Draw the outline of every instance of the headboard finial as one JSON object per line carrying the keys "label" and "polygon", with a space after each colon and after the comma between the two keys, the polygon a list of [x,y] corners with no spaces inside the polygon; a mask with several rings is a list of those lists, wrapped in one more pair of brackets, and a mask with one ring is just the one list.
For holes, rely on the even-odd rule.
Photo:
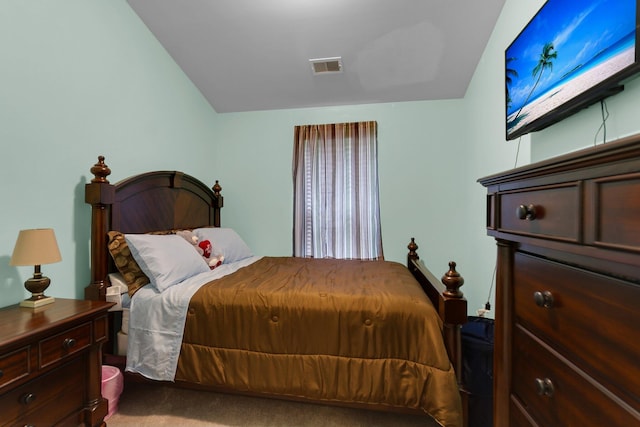
{"label": "headboard finial", "polygon": [[214,185],[212,188],[213,191],[216,196],[220,195],[222,188],[219,183],[219,180],[216,180]]}
{"label": "headboard finial", "polygon": [[[222,188],[218,180],[216,180],[214,185],[212,188],[212,190],[214,194],[214,206],[218,211],[222,208],[224,203],[223,199],[224,199],[221,193]],[[220,226],[219,222],[219,218],[216,218],[214,222],[216,226]]]}
{"label": "headboard finial", "polygon": [[109,181],[105,178],[112,173],[109,168],[104,162],[105,157],[101,155],[98,157],[98,161],[90,170],[94,177],[90,182],[97,183],[109,183]]}

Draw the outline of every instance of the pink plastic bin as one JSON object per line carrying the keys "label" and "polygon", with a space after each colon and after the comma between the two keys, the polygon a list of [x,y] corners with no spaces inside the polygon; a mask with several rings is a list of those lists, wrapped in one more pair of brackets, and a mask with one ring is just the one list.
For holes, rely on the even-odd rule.
{"label": "pink plastic bin", "polygon": [[104,420],[107,420],[117,411],[119,398],[123,390],[124,382],[122,372],[117,367],[106,365],[102,365],[102,377],[101,390],[102,396],[108,400],[108,413]]}

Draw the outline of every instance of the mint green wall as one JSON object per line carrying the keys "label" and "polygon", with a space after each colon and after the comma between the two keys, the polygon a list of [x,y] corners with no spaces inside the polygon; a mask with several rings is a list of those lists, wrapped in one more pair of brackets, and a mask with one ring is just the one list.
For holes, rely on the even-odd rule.
{"label": "mint green wall", "polygon": [[[532,163],[580,149],[586,148],[603,143],[603,132],[599,129],[602,123],[602,116],[601,105],[597,103],[578,113],[544,130],[530,134],[523,139],[530,141],[530,155]],[[640,104],[637,99],[640,94],[640,78],[634,77],[624,83],[624,91],[606,100],[606,104],[609,116],[606,122],[606,142],[610,142],[616,139],[635,134],[640,130],[640,123],[637,119],[640,115]],[[503,51],[529,20],[545,2],[545,0],[534,0],[527,2],[516,0],[507,0],[503,9],[502,15],[494,32],[501,40]]]}
{"label": "mint green wall", "polygon": [[[287,255],[291,253],[292,189],[291,167],[293,127],[298,124],[375,120],[379,123],[379,161],[384,252],[387,259],[404,262],[409,237],[416,237],[423,262],[438,276],[445,272],[448,260],[456,260],[466,282],[463,288],[472,313],[486,302],[495,261],[495,242],[485,235],[485,189],[476,182],[477,178],[514,167],[519,148],[518,165],[570,151],[592,140],[599,125],[599,108],[591,108],[546,130],[508,143],[504,140],[503,115],[503,51],[545,0],[507,0],[495,29],[464,99],[228,114],[216,114],[129,7],[125,0],[6,1],[0,3],[0,49],[4,66],[0,67],[0,170],[3,219],[0,229],[0,307],[17,302],[26,296],[22,284],[33,273],[31,268],[7,265],[20,228],[54,227],[64,261],[43,267],[44,273],[53,279],[50,294],[60,297],[81,297],[89,278],[89,207],[84,204],[84,185],[91,177],[88,170],[100,153],[106,156],[114,182],[131,174],[156,169],[180,169],[210,183],[219,178],[225,197],[223,224],[237,229],[257,254]],[[610,115],[608,136],[616,137],[637,132],[639,82],[634,79],[621,94],[608,101]]]}
{"label": "mint green wall", "polygon": [[26,296],[22,283],[33,274],[33,268],[8,266],[18,230],[26,228],[51,227],[55,229],[63,260],[59,263],[43,266],[43,273],[53,280],[48,293],[60,297],[82,297],[84,287],[89,281],[89,237],[90,209],[84,202],[84,184],[91,179],[89,168],[102,153],[112,167],[114,181],[132,174],[153,169],[180,169],[210,180],[209,171],[216,168],[216,158],[206,161],[215,142],[215,124],[217,115],[129,7],[125,0],[63,0],[5,0],[0,3],[0,51],[3,57],[0,72],[0,197],[2,203],[2,220],[0,228],[0,306],[16,303]]}
{"label": "mint green wall", "polygon": [[[485,235],[485,188],[474,182],[477,178],[513,168],[516,164],[516,154],[520,143],[517,166],[528,164],[592,145],[601,122],[600,105],[595,105],[542,131],[523,136],[520,140],[506,142],[504,135],[504,50],[545,2],[545,0],[507,0],[464,99],[466,114],[469,118],[468,139],[465,170],[467,174],[463,193],[471,214],[466,217],[464,235],[469,241],[466,253],[458,257],[462,266],[472,274],[466,274],[467,282],[474,281],[465,291],[470,301],[470,311],[474,310],[480,302],[487,299],[495,262],[495,241]],[[637,101],[640,94],[640,79],[637,78],[626,84],[624,92],[608,99],[607,103],[610,116],[607,122],[607,141],[639,132],[640,105]],[[598,136],[598,143],[602,142],[602,132]],[[480,288],[485,292],[481,295]]]}
{"label": "mint green wall", "polygon": [[[531,135],[531,153],[532,161],[537,161],[575,150],[603,144],[603,130],[598,131],[602,123],[601,105],[597,103],[551,127]],[[640,129],[640,104],[638,100],[640,96],[640,77],[635,77],[624,84],[624,91],[606,99],[606,105],[609,116],[606,122],[606,142],[610,142],[616,139],[638,133]]]}
{"label": "mint green wall", "polygon": [[[477,113],[482,111],[477,104],[489,101],[496,110],[492,115],[494,121],[499,117],[500,133],[493,132],[492,141],[502,146],[517,145],[517,140],[504,144],[502,124],[503,108],[503,100],[493,89],[485,90],[486,85],[492,77],[497,77],[503,85],[504,50],[545,2],[545,0],[532,0],[524,2],[520,0],[507,0],[490,42],[474,77],[474,82],[478,88],[477,98],[469,90],[465,99],[478,119]],[[598,103],[544,130],[530,134],[521,139],[530,151],[530,161],[535,162],[580,149],[603,144],[603,132],[599,129],[602,123],[602,114],[600,104]],[[610,142],[616,139],[638,133],[640,129],[640,104],[637,99],[640,94],[640,77],[635,77],[624,83],[625,88],[623,92],[607,99],[606,104],[609,115],[606,125],[606,141]],[[488,133],[476,133],[488,137]],[[497,167],[493,172],[498,172],[502,169]],[[474,103],[472,99],[478,99],[479,103]],[[481,74],[482,70],[487,70],[486,74]],[[493,168],[483,168],[489,171]]]}
{"label": "mint green wall", "polygon": [[476,182],[478,178],[504,170],[530,163],[530,138],[528,134],[519,141],[506,142],[504,124],[504,50],[538,9],[542,1],[507,0],[465,96],[465,116],[469,118],[465,162],[465,184],[461,191],[467,213],[465,220],[460,223],[463,237],[468,244],[464,247],[465,251],[459,256],[461,272],[468,271],[464,292],[469,302],[469,311],[472,315],[489,300],[493,309],[495,288],[492,284],[496,255],[495,240],[486,236],[486,189]]}
{"label": "mint green wall", "polygon": [[366,120],[378,121],[379,172],[383,245],[386,259],[405,263],[409,239],[414,236],[420,248],[419,253],[427,265],[438,274],[446,272],[448,262],[460,252],[461,242],[447,241],[452,232],[449,224],[456,224],[462,213],[457,203],[463,204],[456,189],[464,187],[460,156],[464,155],[466,142],[462,100],[381,104],[227,114],[220,115],[219,140],[225,142],[217,148],[216,154],[221,160],[219,173],[225,196],[223,223],[238,230],[250,246],[259,254],[292,255],[292,167],[293,129],[295,125]]}

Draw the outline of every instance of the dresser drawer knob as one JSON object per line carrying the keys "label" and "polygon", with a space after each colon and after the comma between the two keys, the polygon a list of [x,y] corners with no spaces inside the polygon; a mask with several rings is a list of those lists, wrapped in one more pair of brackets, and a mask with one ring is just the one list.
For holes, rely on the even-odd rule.
{"label": "dresser drawer knob", "polygon": [[536,305],[543,308],[552,308],[553,306],[554,300],[553,296],[551,292],[547,291],[540,292],[539,290],[534,293],[534,300]]}
{"label": "dresser drawer knob", "polygon": [[554,386],[551,380],[548,378],[540,379],[542,378],[535,378],[536,386],[536,390],[538,395],[543,396],[552,397],[554,393]]}
{"label": "dresser drawer knob", "polygon": [[536,208],[533,204],[529,204],[528,206],[523,205],[519,205],[517,209],[516,210],[517,217],[521,220],[534,220],[536,217]]}
{"label": "dresser drawer knob", "polygon": [[32,393],[28,393],[21,396],[20,400],[23,405],[28,405],[32,403],[36,400],[36,395]]}
{"label": "dresser drawer knob", "polygon": [[68,350],[76,346],[76,340],[72,338],[68,338],[64,340],[63,344],[63,348],[66,350]]}

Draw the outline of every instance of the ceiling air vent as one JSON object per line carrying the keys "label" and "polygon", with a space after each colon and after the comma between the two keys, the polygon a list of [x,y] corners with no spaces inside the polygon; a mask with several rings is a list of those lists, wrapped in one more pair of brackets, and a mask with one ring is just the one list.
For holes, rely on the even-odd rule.
{"label": "ceiling air vent", "polygon": [[330,74],[341,73],[343,69],[342,66],[342,57],[333,57],[331,58],[326,58],[310,59],[309,62],[311,63],[313,74]]}

